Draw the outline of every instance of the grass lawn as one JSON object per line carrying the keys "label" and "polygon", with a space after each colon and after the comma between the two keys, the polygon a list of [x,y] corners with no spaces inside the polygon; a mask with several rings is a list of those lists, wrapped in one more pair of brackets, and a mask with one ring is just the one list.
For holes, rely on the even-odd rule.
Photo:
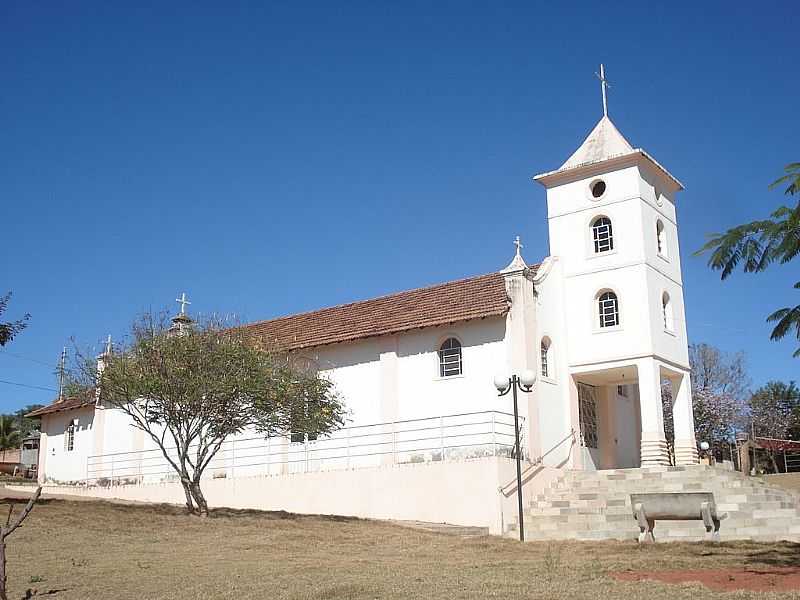
{"label": "grass lawn", "polygon": [[529,598],[656,599],[793,597],[742,592],[724,594],[699,588],[696,584],[669,585],[652,582],[615,582],[607,573],[629,569],[701,569],[797,565],[800,561],[800,546],[791,544],[663,544],[640,546],[635,543],[521,543],[500,538],[464,538],[416,530],[386,523],[327,517],[311,517],[250,512],[218,511],[209,519],[190,518],[175,507],[128,506],[82,501],[45,500],[35,508],[23,527],[9,538],[9,598],[23,598],[30,587],[52,599],[201,599],[212,598],[261,599],[425,599],[496,598],[506,600]]}

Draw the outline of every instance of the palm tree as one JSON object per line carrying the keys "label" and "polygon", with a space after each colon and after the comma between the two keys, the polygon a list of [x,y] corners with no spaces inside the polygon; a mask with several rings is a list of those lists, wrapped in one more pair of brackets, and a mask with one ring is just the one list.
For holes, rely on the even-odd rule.
{"label": "palm tree", "polygon": [[[771,214],[769,219],[752,222],[735,227],[721,234],[712,234],[709,240],[696,254],[712,251],[707,264],[713,269],[721,271],[721,279],[725,279],[741,264],[744,272],[761,272],[773,263],[785,264],[800,255],[800,161],[785,166],[785,174],[769,186],[771,188],[788,183],[784,193],[788,196],[798,195],[797,205],[781,206]],[[771,335],[771,340],[779,340],[793,331],[800,342],[800,305],[777,310],[767,317],[768,322],[776,323]],[[800,357],[800,347],[794,353],[794,357]],[[796,282],[793,287],[800,291],[800,282]]]}
{"label": "palm tree", "polygon": [[16,449],[20,447],[21,442],[21,438],[16,419],[12,416],[8,415],[0,415],[0,450]]}

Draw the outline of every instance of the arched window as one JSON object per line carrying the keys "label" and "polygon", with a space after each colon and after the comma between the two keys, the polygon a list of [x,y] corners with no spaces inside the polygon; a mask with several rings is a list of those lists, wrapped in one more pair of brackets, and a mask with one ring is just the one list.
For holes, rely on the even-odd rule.
{"label": "arched window", "polygon": [[461,344],[456,338],[448,338],[440,347],[438,353],[439,357],[440,377],[447,377],[462,374],[462,349]]}
{"label": "arched window", "polygon": [[669,331],[674,331],[674,318],[673,309],[670,297],[668,293],[665,291],[662,295],[662,311],[664,326],[665,329]]}
{"label": "arched window", "polygon": [[599,320],[599,326],[602,328],[617,326],[620,322],[619,316],[618,299],[616,294],[611,291],[607,291],[598,296]]}
{"label": "arched window", "polygon": [[656,223],[656,231],[657,247],[658,253],[663,256],[667,256],[667,248],[665,231],[663,222],[659,218]]}
{"label": "arched window", "polygon": [[613,238],[612,225],[610,219],[606,217],[599,217],[593,221],[592,228],[594,248],[594,253],[599,253],[613,250]]}
{"label": "arched window", "polygon": [[541,376],[546,378],[550,376],[550,350],[551,344],[550,339],[546,337],[541,340],[540,348]]}

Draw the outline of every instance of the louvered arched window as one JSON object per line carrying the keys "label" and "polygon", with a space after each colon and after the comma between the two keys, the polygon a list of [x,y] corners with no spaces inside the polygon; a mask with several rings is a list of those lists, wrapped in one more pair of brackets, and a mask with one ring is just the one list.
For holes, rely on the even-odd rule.
{"label": "louvered arched window", "polygon": [[594,253],[600,253],[610,251],[614,249],[613,238],[613,234],[611,220],[607,217],[603,216],[595,219],[592,223],[592,231],[594,247]]}
{"label": "louvered arched window", "polygon": [[444,341],[440,347],[438,352],[439,358],[439,365],[440,377],[448,377],[462,374],[463,368],[461,343],[455,338],[451,337]]}
{"label": "louvered arched window", "polygon": [[662,311],[664,328],[669,331],[674,331],[674,316],[672,303],[668,293],[664,292],[662,295]]}
{"label": "louvered arched window", "polygon": [[545,378],[550,377],[551,366],[550,353],[551,343],[549,338],[546,337],[542,339],[540,346],[540,368],[541,376]]}
{"label": "louvered arched window", "polygon": [[599,326],[602,328],[618,326],[620,322],[618,299],[616,294],[611,291],[606,291],[598,296],[599,322]]}

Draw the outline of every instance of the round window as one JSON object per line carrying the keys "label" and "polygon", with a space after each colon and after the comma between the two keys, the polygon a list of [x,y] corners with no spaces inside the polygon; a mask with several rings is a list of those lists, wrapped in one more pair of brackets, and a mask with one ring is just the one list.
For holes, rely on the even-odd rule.
{"label": "round window", "polygon": [[606,189],[606,183],[602,180],[598,180],[593,182],[590,186],[591,193],[594,198],[599,198],[605,193]]}

